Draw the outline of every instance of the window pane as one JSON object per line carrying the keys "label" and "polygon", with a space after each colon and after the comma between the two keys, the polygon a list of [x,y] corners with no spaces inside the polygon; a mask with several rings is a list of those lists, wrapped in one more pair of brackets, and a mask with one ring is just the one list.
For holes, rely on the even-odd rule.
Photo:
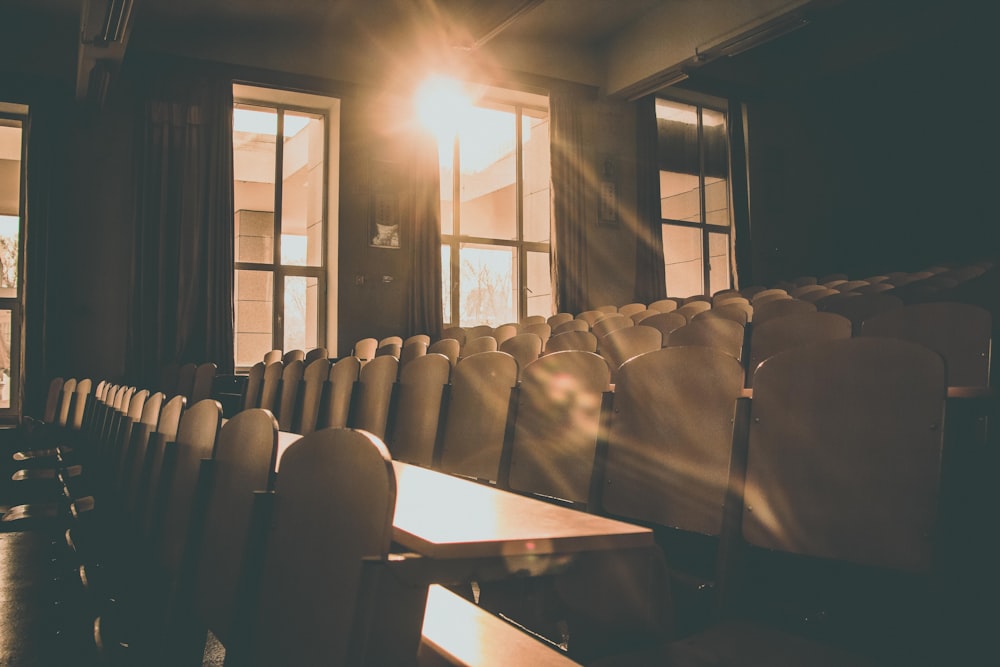
{"label": "window pane", "polygon": [[250,366],[263,359],[264,354],[272,348],[272,332],[273,274],[267,271],[236,270],[235,275],[236,312],[235,331],[236,335],[235,348],[236,365],[241,366]]}
{"label": "window pane", "polygon": [[725,116],[722,112],[704,108],[702,114],[705,157],[705,211],[707,223],[729,227],[730,222],[729,205],[729,188],[728,155]]}
{"label": "window pane", "polygon": [[709,259],[710,269],[709,278],[710,284],[709,293],[713,293],[730,287],[730,267],[729,258],[730,246],[728,234],[714,233],[709,233]]}
{"label": "window pane", "polygon": [[676,172],[660,171],[661,218],[697,223],[701,221],[700,206],[699,180],[697,175],[682,174]]}
{"label": "window pane", "polygon": [[451,266],[451,247],[448,245],[442,245],[442,253],[441,257],[442,271],[442,301],[443,319],[445,323],[452,323],[452,291]]}
{"label": "window pane", "polygon": [[523,230],[523,240],[530,242],[548,242],[550,238],[550,154],[548,117],[530,117],[527,112],[523,112],[522,118],[523,166],[524,173]]}
{"label": "window pane", "polygon": [[461,235],[509,240],[516,239],[516,151],[515,116],[513,112],[487,108],[475,108],[470,111],[469,119],[459,136],[461,180],[460,229]]}
{"label": "window pane", "polygon": [[698,124],[697,106],[663,100],[656,100],[656,110],[658,137],[658,158],[660,177],[661,216],[666,219],[701,222],[699,179],[701,168],[698,147]]}
{"label": "window pane", "polygon": [[702,233],[701,229],[666,224],[662,225],[665,265],[666,288],[669,295],[682,297],[703,293]]}
{"label": "window pane", "polygon": [[11,404],[12,381],[11,374],[11,346],[12,312],[8,309],[1,309],[0,314],[0,408],[9,408]]}
{"label": "window pane", "polygon": [[0,121],[0,149],[0,297],[17,297],[20,212],[21,155],[22,149],[22,129],[19,121]]}
{"label": "window pane", "polygon": [[527,268],[527,304],[526,315],[541,315],[547,317],[552,314],[552,301],[549,256],[548,252],[526,252]]}
{"label": "window pane", "polygon": [[234,204],[236,213],[235,244],[235,261],[273,263],[274,214],[277,114],[273,110],[241,104],[234,106]]}
{"label": "window pane", "polygon": [[317,347],[316,333],[318,329],[319,307],[319,281],[316,277],[290,276],[285,278],[284,291],[283,349],[288,350],[298,349],[308,350]]}
{"label": "window pane", "polygon": [[460,326],[472,326],[480,324],[489,324],[494,326],[517,319],[513,276],[517,275],[515,249],[508,247],[462,244],[460,248],[461,276],[460,297],[461,308]]}
{"label": "window pane", "polygon": [[324,149],[325,144],[324,119],[319,115],[289,111],[284,113],[282,175],[281,258],[282,264],[317,266],[322,265],[323,233]]}

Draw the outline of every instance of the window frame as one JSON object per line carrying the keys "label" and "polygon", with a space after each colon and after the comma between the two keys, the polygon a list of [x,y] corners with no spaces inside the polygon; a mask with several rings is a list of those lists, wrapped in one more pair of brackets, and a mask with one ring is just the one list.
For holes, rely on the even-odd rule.
{"label": "window frame", "polygon": [[463,235],[461,229],[461,179],[460,140],[457,134],[452,141],[452,233],[441,232],[441,245],[449,248],[450,300],[444,300],[451,305],[451,313],[442,313],[445,326],[458,325],[461,321],[461,270],[460,251],[462,246],[468,244],[514,248],[517,265],[516,284],[512,286],[516,294],[515,317],[518,322],[526,316],[528,302],[527,277],[528,265],[527,258],[529,252],[545,253],[548,257],[551,272],[551,222],[548,242],[524,241],[524,162],[523,127],[524,109],[544,114],[545,120],[551,120],[548,107],[504,100],[501,96],[486,96],[474,106],[509,108],[514,113],[515,135],[515,239],[502,239],[471,235]]}
{"label": "window frame", "polygon": [[[234,111],[240,104],[272,110],[277,114],[275,144],[274,196],[272,262],[243,262],[234,257],[233,271],[259,271],[272,273],[272,302],[271,325],[272,349],[284,349],[284,313],[285,279],[291,277],[315,278],[318,283],[316,329],[315,336],[318,346],[324,346],[327,339],[327,285],[329,270],[329,232],[330,224],[328,212],[329,199],[330,147],[330,112],[325,109],[273,101],[247,96],[237,96],[233,101]],[[281,237],[283,202],[284,116],[285,112],[296,112],[321,117],[323,121],[323,165],[321,210],[322,222],[320,245],[320,264],[316,266],[283,264],[281,260]],[[236,371],[246,371],[251,367],[237,363]]]}
{"label": "window frame", "polygon": [[[710,242],[711,234],[722,234],[726,236],[728,281],[725,287],[719,289],[731,288],[734,283],[734,272],[732,266],[732,248],[734,220],[733,214],[731,150],[728,131],[730,120],[726,102],[720,99],[707,99],[701,95],[679,93],[675,91],[670,93],[658,93],[655,99],[695,107],[697,120],[698,161],[698,176],[699,221],[695,222],[662,217],[662,192],[658,191],[657,204],[661,222],[661,234],[669,226],[701,230],[702,294],[712,293]],[[729,221],[727,225],[711,224],[707,222],[706,187],[706,164],[703,114],[706,109],[719,114],[723,117],[726,130],[726,196]],[[657,163],[657,177],[659,178],[660,169]],[[670,287],[668,283],[667,292],[670,296]]]}

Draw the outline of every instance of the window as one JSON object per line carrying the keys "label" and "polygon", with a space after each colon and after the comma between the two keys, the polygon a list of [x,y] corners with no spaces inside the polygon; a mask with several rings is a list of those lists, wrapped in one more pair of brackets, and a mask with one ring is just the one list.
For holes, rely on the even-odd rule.
{"label": "window", "polygon": [[465,326],[489,324],[494,326],[534,314],[551,315],[551,285],[549,269],[550,215],[549,127],[546,97],[533,96],[535,104],[482,102],[465,110],[457,132],[440,139],[443,293],[444,321]]}
{"label": "window", "polygon": [[23,281],[21,280],[23,220],[23,198],[25,139],[25,129],[28,109],[20,105],[0,104],[0,417],[16,418],[20,409],[22,307]]}
{"label": "window", "polygon": [[249,98],[259,93],[261,99],[269,97],[263,89],[236,86],[243,96],[237,96],[234,106],[234,154],[235,352],[237,368],[246,368],[261,360],[270,349],[308,349],[327,345],[327,309],[328,207],[330,111],[326,106],[313,108]]}
{"label": "window", "polygon": [[670,296],[689,296],[695,294],[709,294],[731,287],[730,255],[730,230],[731,226],[729,156],[725,112],[702,105],[658,99],[656,105],[661,216],[667,290]]}

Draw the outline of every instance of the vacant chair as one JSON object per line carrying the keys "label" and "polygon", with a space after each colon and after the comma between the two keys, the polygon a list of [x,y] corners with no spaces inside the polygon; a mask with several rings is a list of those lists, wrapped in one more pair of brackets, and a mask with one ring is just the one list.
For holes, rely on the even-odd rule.
{"label": "vacant chair", "polygon": [[415,334],[408,337],[404,340],[402,344],[404,348],[409,344],[416,342],[422,342],[428,346],[431,344],[431,337],[427,334]]}
{"label": "vacant chair", "polygon": [[557,335],[563,333],[574,331],[590,331],[590,325],[585,320],[579,319],[573,319],[561,323],[552,327],[551,332],[552,335]]}
{"label": "vacant chair", "polygon": [[593,484],[604,391],[608,389],[610,378],[608,366],[603,358],[590,352],[565,351],[545,355],[526,367],[517,394],[517,416],[512,440],[508,477],[501,482],[512,490],[548,499],[557,499],[581,508],[590,506],[596,489]]}
{"label": "vacant chair", "polygon": [[935,573],[941,564],[938,541],[942,537],[941,490],[942,456],[944,452],[945,366],[940,356],[923,346],[900,340],[855,338],[796,348],[770,358],[757,371],[747,445],[744,506],[741,533],[748,546],[730,609],[783,623],[795,631],[806,631],[812,618],[820,638],[854,648],[887,664],[945,664],[959,647],[947,638],[948,617],[964,613],[941,599]]}
{"label": "vacant chair", "polygon": [[546,323],[539,323],[537,324],[529,324],[522,327],[522,333],[531,333],[536,335],[540,338],[542,345],[542,349],[544,349],[546,343],[552,334],[552,329],[550,325]]}
{"label": "vacant chair", "polygon": [[191,403],[195,403],[199,401],[212,396],[213,387],[217,371],[217,365],[213,362],[206,362],[197,366],[194,377],[191,393],[188,398]]}
{"label": "vacant chair", "polygon": [[404,342],[402,337],[397,335],[391,335],[383,338],[378,341],[378,348],[386,345],[397,345],[401,348]]}
{"label": "vacant chair", "polygon": [[264,370],[263,378],[259,403],[257,407],[261,407],[270,411],[276,413],[278,409],[278,403],[281,387],[281,380],[284,369],[283,363],[279,361],[268,365]]}
{"label": "vacant chair", "polygon": [[460,326],[454,326],[450,327],[446,327],[441,334],[441,340],[450,339],[458,340],[460,348],[465,343],[467,336],[465,329]]}
{"label": "vacant chair", "polygon": [[500,345],[499,350],[507,353],[514,357],[518,364],[519,372],[519,376],[523,375],[524,370],[527,366],[541,355],[542,345],[542,340],[535,333],[521,333],[505,341]]}
{"label": "vacant chair", "polygon": [[673,331],[668,338],[665,347],[673,347],[690,345],[710,347],[722,351],[740,361],[742,357],[744,341],[744,328],[737,323],[727,319],[719,318],[704,318],[691,321],[686,325]]}
{"label": "vacant chair", "polygon": [[631,318],[618,313],[610,314],[594,323],[591,330],[599,341],[610,332],[620,329],[635,326]]}
{"label": "vacant chair", "polygon": [[547,322],[553,330],[559,325],[565,322],[575,319],[571,313],[563,312],[552,314],[547,318]]}
{"label": "vacant chair", "polygon": [[531,315],[523,318],[520,322],[522,330],[526,326],[541,324],[547,324],[547,320],[546,316],[540,315]]}
{"label": "vacant chair", "polygon": [[481,353],[464,358],[453,368],[449,403],[446,414],[440,458],[437,466],[445,472],[495,482],[498,478],[511,397],[511,390],[517,383],[518,370],[516,360],[507,353],[497,351]]}
{"label": "vacant chair", "polygon": [[300,396],[304,371],[304,360],[298,359],[285,364],[282,372],[281,387],[276,409],[272,412],[276,413],[280,429],[289,432],[296,432],[298,427],[298,412],[300,408]]}
{"label": "vacant chair", "polygon": [[475,339],[484,336],[493,336],[494,330],[492,326],[487,324],[482,324],[466,328],[466,344]]}
{"label": "vacant chair", "polygon": [[586,322],[588,328],[592,327],[595,322],[609,314],[608,312],[597,309],[592,309],[583,311],[576,316],[576,319]]}
{"label": "vacant chair", "polygon": [[762,285],[751,285],[741,288],[739,291],[741,295],[748,299],[752,302],[753,297],[757,294],[769,288]]}
{"label": "vacant chair", "polygon": [[466,343],[461,352],[461,358],[465,358],[478,353],[489,351],[495,351],[498,349],[497,340],[492,336],[481,336],[474,338],[469,338]]}
{"label": "vacant chair", "polygon": [[674,311],[678,308],[679,304],[677,300],[672,298],[666,298],[654,301],[648,305],[648,309],[665,313]]}
{"label": "vacant chair", "polygon": [[780,352],[808,344],[851,337],[851,322],[846,318],[835,313],[815,312],[777,318],[759,325],[754,325],[750,341],[750,356],[748,364],[748,387],[752,384],[754,375],[758,367],[762,362]]}
{"label": "vacant chair", "polygon": [[304,435],[316,430],[320,415],[322,399],[330,371],[330,361],[324,357],[316,359],[306,366],[303,372],[300,408],[298,417],[291,431]]}
{"label": "vacant chair", "polygon": [[731,303],[739,303],[749,305],[750,301],[740,293],[737,291],[730,291],[713,295],[712,300],[713,309]]}
{"label": "vacant chair", "polygon": [[497,341],[498,345],[501,344],[506,340],[516,335],[520,332],[520,326],[516,323],[506,323],[496,327],[492,335]]}
{"label": "vacant chair", "polygon": [[282,356],[282,363],[287,365],[293,361],[299,360],[304,362],[305,356],[305,351],[300,349],[294,349],[285,352]]}
{"label": "vacant chair", "polygon": [[786,290],[778,288],[771,288],[769,289],[765,289],[755,293],[750,298],[749,296],[751,304],[755,306],[759,303],[763,303],[769,300],[786,298],[790,298]]}
{"label": "vacant chair", "polygon": [[744,326],[752,319],[753,307],[745,303],[730,301],[726,301],[724,305],[714,306],[710,310],[704,311],[693,316],[691,322],[702,318],[718,318],[730,320]]}
{"label": "vacant chair", "polygon": [[674,312],[683,316],[689,321],[697,314],[709,310],[712,306],[709,301],[699,300],[695,300],[686,303],[681,306]]}
{"label": "vacant chair", "polygon": [[903,301],[897,297],[884,293],[867,293],[854,298],[824,301],[823,306],[823,311],[836,313],[848,318],[851,322],[853,336],[861,335],[862,323],[869,318],[886,311],[903,307]]}
{"label": "vacant chair", "polygon": [[818,284],[813,284],[803,285],[795,288],[789,292],[789,295],[794,298],[800,298],[802,295],[818,291],[825,291],[831,289]]}
{"label": "vacant chair", "polygon": [[307,367],[317,359],[328,359],[328,348],[320,346],[311,349],[306,352],[303,360],[306,367]]}
{"label": "vacant chair", "polygon": [[606,361],[611,371],[613,381],[617,374],[618,369],[628,360],[640,354],[659,349],[663,346],[663,335],[657,328],[641,325],[610,332],[601,340],[600,349],[600,354]]}
{"label": "vacant chair", "polygon": [[360,360],[363,364],[374,358],[378,347],[378,339],[368,337],[358,340],[355,344],[353,348],[352,354]]}
{"label": "vacant chair", "polygon": [[687,324],[687,320],[684,315],[673,312],[664,312],[650,317],[642,321],[642,325],[652,327],[658,329],[661,333],[663,341],[668,341],[671,333],[675,330]]}
{"label": "vacant chair", "polygon": [[400,376],[396,389],[396,400],[389,434],[386,443],[395,459],[427,467],[432,467],[441,429],[441,416],[444,397],[451,373],[452,367],[448,359],[442,355],[433,353],[414,360],[400,370]]}
{"label": "vacant chair", "polygon": [[263,361],[255,363],[249,370],[247,381],[244,387],[243,395],[241,404],[243,409],[248,409],[256,407],[260,407],[260,398],[264,377],[265,365]]}
{"label": "vacant chair", "polygon": [[817,309],[816,305],[807,301],[799,300],[792,298],[768,301],[760,303],[754,307],[754,325],[758,326],[772,319],[790,315],[815,312]]}
{"label": "vacant chair", "polygon": [[630,316],[634,324],[639,324],[643,320],[647,318],[660,313],[661,311],[648,309],[634,313]]}
{"label": "vacant chair", "polygon": [[404,344],[399,355],[400,370],[409,363],[417,358],[426,354],[429,346],[428,343],[418,339],[409,339]]}
{"label": "vacant chair", "polygon": [[401,354],[401,347],[400,343],[391,342],[383,344],[380,344],[375,353],[375,357],[386,356],[392,356],[398,359]]}
{"label": "vacant chair", "polygon": [[646,305],[642,303],[634,302],[619,307],[618,312],[626,317],[630,317],[634,314],[648,309]]}
{"label": "vacant chair", "polygon": [[460,353],[460,343],[457,339],[443,338],[431,344],[427,349],[428,354],[434,353],[443,355],[448,358],[453,367],[457,364]]}
{"label": "vacant chair", "polygon": [[346,427],[349,420],[353,394],[358,381],[362,365],[358,358],[351,356],[340,359],[330,367],[329,376],[329,387],[325,396],[322,400],[317,430],[330,427],[341,428]]}
{"label": "vacant chair", "polygon": [[869,286],[870,282],[863,280],[848,280],[847,282],[839,284],[835,287],[838,291],[845,292],[855,291],[860,288]]}
{"label": "vacant chair", "polygon": [[352,641],[367,636],[365,623],[376,622],[357,612],[359,601],[372,599],[363,589],[362,564],[365,559],[387,560],[392,539],[395,498],[395,478],[389,455],[383,444],[369,434],[348,430],[324,430],[302,438],[284,453],[280,474],[276,484],[268,539],[264,554],[259,604],[254,607],[255,620],[248,633],[249,648],[243,656],[250,665],[349,665],[376,664],[377,660],[351,654]]}
{"label": "vacant chair", "polygon": [[904,339],[919,343],[937,352],[946,360],[948,386],[990,387],[990,361],[992,326],[992,319],[989,311],[979,306],[955,302],[939,302],[935,303],[913,304],[883,312],[866,319],[862,324],[861,335]]}
{"label": "vacant chair", "polygon": [[547,342],[545,350],[545,354],[566,350],[579,350],[591,352],[596,352],[598,344],[597,338],[591,331],[569,331],[553,335]]}
{"label": "vacant chair", "polygon": [[799,296],[795,297],[801,301],[807,301],[812,303],[816,303],[821,300],[841,293],[834,289],[820,286],[820,289],[807,291],[800,294]]}
{"label": "vacant chair", "polygon": [[361,368],[351,406],[351,415],[348,421],[348,427],[363,429],[381,438],[385,436],[393,390],[399,371],[397,358],[390,356],[382,356],[365,363]]}
{"label": "vacant chair", "polygon": [[281,360],[283,356],[282,350],[278,349],[274,349],[269,351],[264,355],[263,360],[265,366],[276,362]]}

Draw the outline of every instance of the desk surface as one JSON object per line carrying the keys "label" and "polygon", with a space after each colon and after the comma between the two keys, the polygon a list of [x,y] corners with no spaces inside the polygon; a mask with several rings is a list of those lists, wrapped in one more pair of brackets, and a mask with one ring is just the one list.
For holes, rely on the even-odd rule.
{"label": "desk surface", "polygon": [[563,507],[401,462],[393,462],[397,483],[397,498],[394,522],[394,540],[406,548],[431,558],[458,558],[538,556],[602,550],[648,547],[654,544],[652,531],[646,528]]}

